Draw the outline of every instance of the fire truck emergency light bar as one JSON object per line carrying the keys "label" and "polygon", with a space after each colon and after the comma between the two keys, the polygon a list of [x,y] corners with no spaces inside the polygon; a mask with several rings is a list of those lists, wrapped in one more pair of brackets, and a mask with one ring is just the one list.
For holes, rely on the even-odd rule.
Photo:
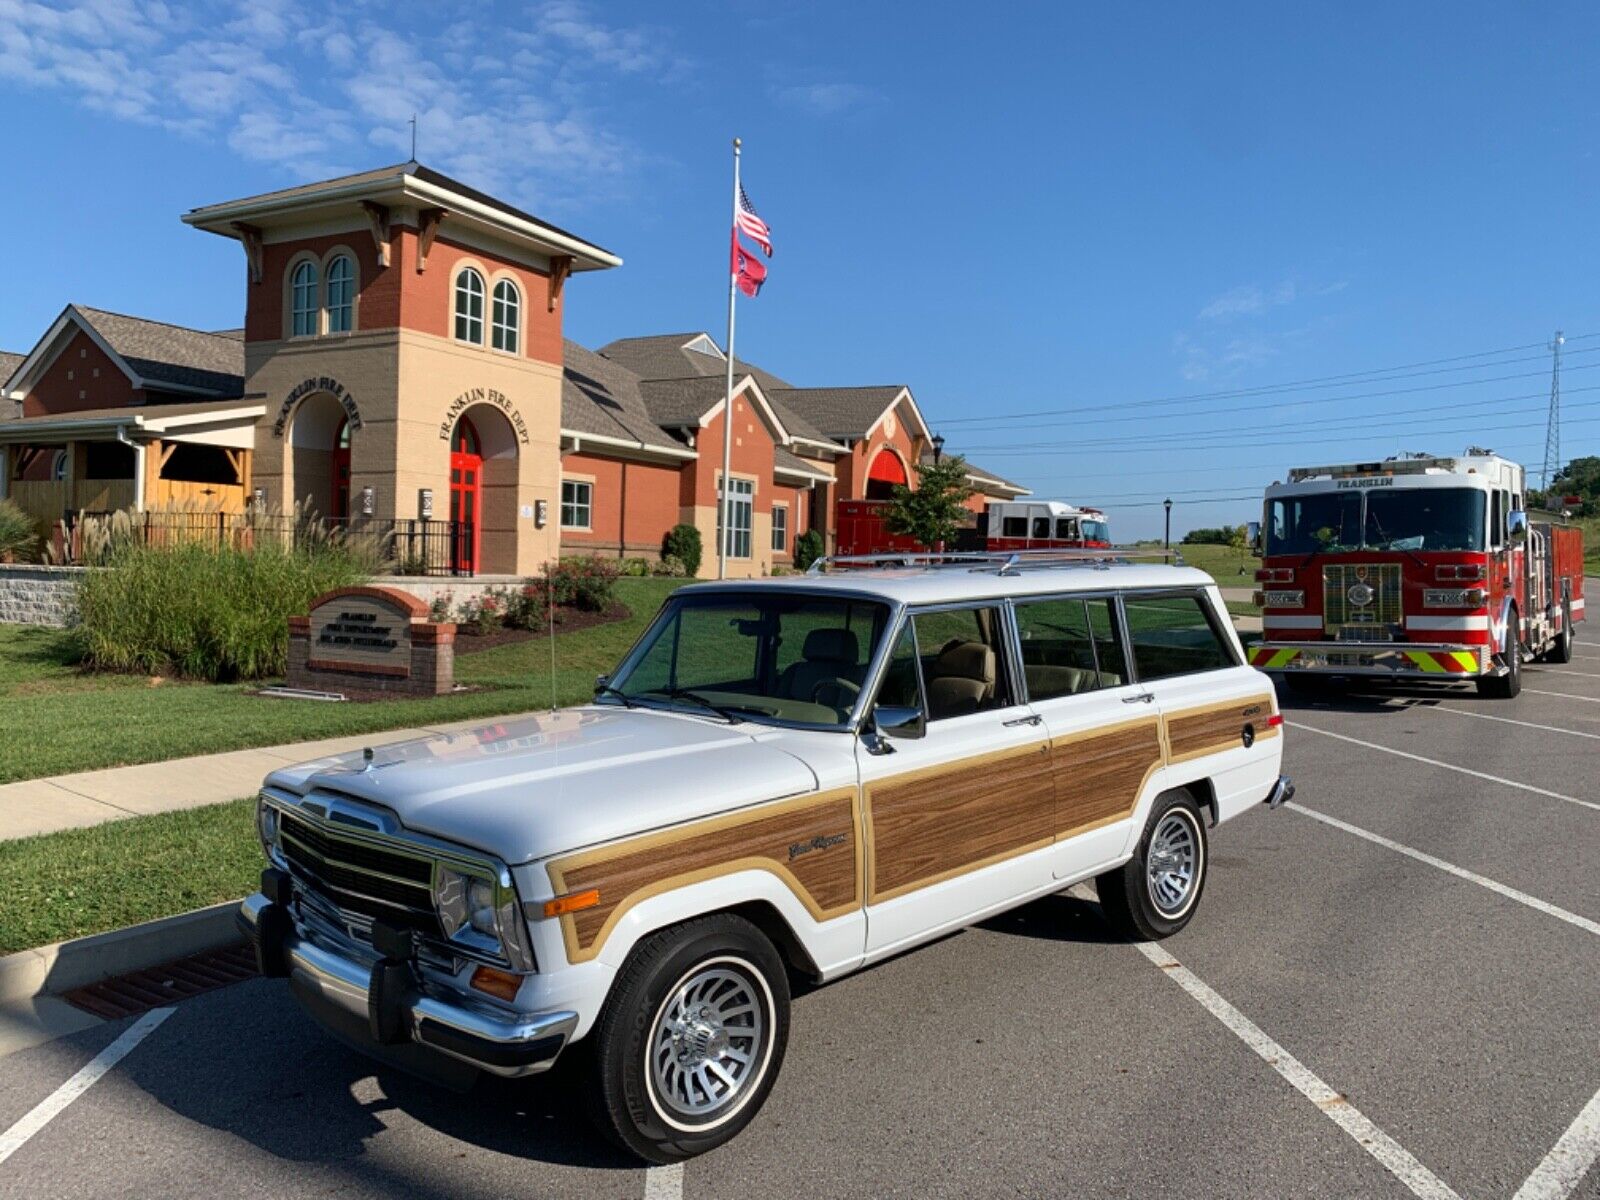
{"label": "fire truck emergency light bar", "polygon": [[1289,481],[1295,483],[1317,478],[1345,478],[1376,475],[1423,474],[1435,472],[1450,473],[1459,467],[1459,459],[1428,457],[1377,462],[1293,468],[1289,472]]}

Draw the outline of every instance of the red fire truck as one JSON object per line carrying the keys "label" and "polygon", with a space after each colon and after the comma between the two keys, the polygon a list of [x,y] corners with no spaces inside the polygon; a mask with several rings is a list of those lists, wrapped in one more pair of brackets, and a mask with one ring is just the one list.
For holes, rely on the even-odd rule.
{"label": "red fire truck", "polygon": [[1251,662],[1302,690],[1335,677],[1400,677],[1439,681],[1473,679],[1484,696],[1510,698],[1520,691],[1522,662],[1538,657],[1550,662],[1569,662],[1575,623],[1584,619],[1582,532],[1553,515],[1526,513],[1524,468],[1488,451],[1472,447],[1460,458],[1412,457],[1376,462],[1299,468],[1267,489],[1263,517],[1263,566],[1257,573],[1265,639],[1251,651]]}
{"label": "red fire truck", "polygon": [[[1105,514],[1098,509],[1074,506],[1060,501],[992,501],[973,527],[962,531],[951,550],[1007,551],[1028,549],[1107,548],[1111,546]],[[841,555],[875,555],[929,552],[912,538],[889,533],[883,520],[888,501],[849,500],[838,503],[837,553]]]}

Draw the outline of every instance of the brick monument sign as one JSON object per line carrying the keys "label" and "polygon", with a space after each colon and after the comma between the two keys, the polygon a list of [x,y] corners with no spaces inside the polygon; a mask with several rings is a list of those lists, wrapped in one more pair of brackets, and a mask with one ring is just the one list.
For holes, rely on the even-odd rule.
{"label": "brick monument sign", "polygon": [[352,587],[327,592],[312,603],[308,615],[289,618],[289,646],[287,687],[321,691],[377,691],[435,696],[453,691],[455,624],[429,622],[429,607],[405,592],[380,587]]}

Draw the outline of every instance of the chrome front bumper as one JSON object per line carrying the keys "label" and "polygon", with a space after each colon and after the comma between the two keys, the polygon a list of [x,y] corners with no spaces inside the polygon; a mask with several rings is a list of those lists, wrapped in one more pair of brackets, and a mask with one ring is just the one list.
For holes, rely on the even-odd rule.
{"label": "chrome front bumper", "polygon": [[1486,646],[1405,642],[1307,641],[1264,640],[1250,648],[1250,664],[1262,670],[1290,674],[1301,673],[1327,675],[1424,678],[1433,680],[1503,674],[1505,670]]}
{"label": "chrome front bumper", "polygon": [[[462,995],[441,996],[438,989],[424,984],[408,964],[389,964],[401,970],[384,972],[385,961],[374,955],[364,958],[300,935],[288,914],[259,892],[243,900],[236,919],[241,930],[255,946],[265,974],[287,974],[293,993],[307,1010],[340,1036],[380,1055],[387,1041],[400,1040],[503,1077],[522,1077],[550,1069],[580,1020],[576,1012],[512,1013]],[[399,1038],[379,1039],[379,1028],[396,1029]]]}

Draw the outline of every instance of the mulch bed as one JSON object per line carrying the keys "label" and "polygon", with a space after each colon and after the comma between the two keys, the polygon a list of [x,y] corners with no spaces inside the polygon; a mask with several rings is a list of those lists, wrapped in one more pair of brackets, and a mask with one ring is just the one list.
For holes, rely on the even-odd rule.
{"label": "mulch bed", "polygon": [[[458,655],[467,655],[506,645],[550,637],[548,630],[533,631],[496,626],[483,633],[477,632],[473,626],[458,626],[455,648]],[[592,627],[625,619],[629,614],[628,608],[620,603],[614,603],[602,613],[558,606],[555,613],[555,633],[559,636]]]}

